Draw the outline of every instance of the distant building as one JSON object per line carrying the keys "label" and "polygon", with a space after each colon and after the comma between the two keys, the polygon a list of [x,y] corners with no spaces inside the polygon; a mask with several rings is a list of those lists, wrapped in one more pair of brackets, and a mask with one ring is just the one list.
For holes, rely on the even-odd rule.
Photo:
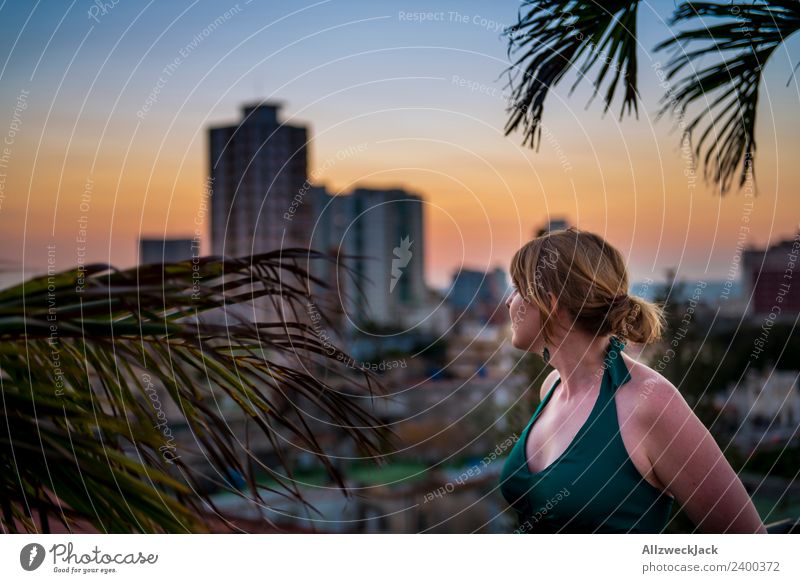
{"label": "distant building", "polygon": [[560,230],[564,230],[568,228],[571,224],[564,218],[552,218],[547,221],[546,225],[540,228],[535,231],[535,237],[539,237],[550,232]]}
{"label": "distant building", "polygon": [[[350,219],[350,205],[346,195],[332,195],[323,185],[314,185],[309,188],[304,198],[303,204],[307,204],[311,212],[312,221],[308,236],[310,249],[326,254],[335,260],[345,254],[342,244],[342,238],[348,226]],[[325,293],[329,295],[339,296],[338,288],[347,278],[344,263],[318,260],[313,260],[307,267],[313,270],[314,275],[324,281],[328,287],[327,292],[323,292],[323,288],[312,281],[311,287],[316,296]]]}
{"label": "distant building", "polygon": [[774,319],[794,321],[800,309],[800,229],[797,234],[793,239],[785,239],[765,249],[749,248],[742,253],[741,273],[743,296],[744,300],[750,299],[746,315],[757,317],[762,317],[775,313]]}
{"label": "distant building", "polygon": [[301,204],[307,177],[307,127],[285,124],[278,119],[280,103],[266,102],[245,105],[242,109],[242,119],[234,124],[209,129],[209,157],[211,185],[211,247],[213,255],[240,256],[305,245],[311,216],[308,205]]}
{"label": "distant building", "polygon": [[[449,322],[449,310],[442,305],[442,298],[427,288],[424,278],[425,252],[422,197],[399,188],[358,188],[347,194],[330,194],[324,186],[312,184],[308,181],[307,127],[284,124],[278,117],[280,105],[276,103],[258,103],[244,106],[241,120],[235,124],[209,129],[211,200],[211,248],[214,255],[241,256],[295,247],[311,248],[327,255],[332,261],[320,259],[301,260],[301,266],[327,285],[327,290],[319,282],[307,282],[313,295],[326,305],[320,307],[327,316],[338,310],[337,330],[319,330],[334,338],[344,328],[415,330],[426,333],[445,330]],[[268,298],[256,298],[262,316],[274,319],[275,315]],[[241,306],[241,316],[253,319],[246,306]]]}
{"label": "distant building", "polygon": [[509,289],[509,282],[504,269],[498,267],[489,272],[465,269],[461,269],[454,274],[452,281],[448,302],[457,310],[461,312],[467,312],[482,322],[497,321],[497,312],[500,312],[503,318],[507,319],[507,312],[503,304]]}
{"label": "distant building", "polygon": [[[457,332],[450,335],[447,344],[447,373],[457,378],[465,379],[482,378],[501,380],[509,378],[509,373],[516,367],[519,353],[509,342],[509,330],[504,326],[492,326],[474,323],[465,323]],[[494,397],[501,396],[499,391]]]}
{"label": "distant building", "polygon": [[360,326],[370,323],[379,327],[396,327],[405,329],[418,325],[424,328],[437,328],[442,324],[433,312],[438,302],[425,283],[425,244],[423,224],[423,199],[400,188],[386,189],[357,188],[349,194],[333,195],[318,187],[310,190],[307,199],[314,216],[310,236],[312,248],[324,251],[338,257],[339,265],[316,261],[315,274],[333,286],[349,318]]}
{"label": "distant building", "polygon": [[199,250],[194,245],[200,243],[192,239],[182,238],[167,238],[143,237],[139,239],[139,264],[168,263],[182,261],[190,259],[195,255],[199,255]]}

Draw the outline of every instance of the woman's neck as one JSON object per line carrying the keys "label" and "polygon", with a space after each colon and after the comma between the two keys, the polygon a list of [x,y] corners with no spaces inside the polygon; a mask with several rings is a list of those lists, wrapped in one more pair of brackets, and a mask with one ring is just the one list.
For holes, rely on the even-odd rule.
{"label": "woman's neck", "polygon": [[609,346],[611,335],[603,336],[592,336],[573,331],[567,334],[556,348],[550,348],[550,364],[558,370],[561,379],[559,391],[564,399],[570,399],[576,397],[581,398],[588,392],[594,391],[594,387],[601,382],[604,371],[604,361]]}

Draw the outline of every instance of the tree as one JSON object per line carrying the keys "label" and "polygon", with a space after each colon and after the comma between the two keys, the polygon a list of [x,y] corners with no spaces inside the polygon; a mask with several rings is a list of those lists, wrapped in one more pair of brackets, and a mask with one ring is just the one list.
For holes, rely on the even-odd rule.
{"label": "tree", "polygon": [[[387,435],[380,422],[350,397],[383,388],[369,371],[346,376],[349,397],[312,373],[315,362],[333,362],[343,371],[344,353],[323,343],[313,327],[279,313],[278,321],[243,321],[214,326],[202,315],[264,296],[292,311],[309,298],[308,280],[327,285],[298,266],[297,258],[328,259],[306,248],[286,250],[233,259],[209,257],[161,265],[147,265],[122,271],[100,263],[32,279],[0,292],[0,386],[2,401],[0,526],[6,531],[49,532],[50,521],[58,520],[71,531],[77,520],[88,521],[101,532],[188,532],[208,530],[209,508],[216,512],[201,469],[176,455],[153,408],[151,385],[157,381],[183,413],[184,421],[212,468],[216,485],[263,503],[260,491],[271,490],[301,501],[286,452],[292,445],[313,453],[340,487],[346,488],[341,475],[310,429],[300,403],[312,404],[319,416],[335,426],[365,455],[379,460]],[[266,465],[233,435],[221,406],[223,397],[271,442],[278,464]],[[277,490],[256,484],[257,473],[265,473],[280,485]],[[237,491],[242,480],[250,487],[247,494]],[[41,524],[34,523],[34,509]]]}
{"label": "tree", "polygon": [[[771,0],[767,2],[685,2],[675,9],[670,24],[691,26],[658,44],[654,50],[673,49],[673,55],[666,68],[662,85],[667,87],[658,116],[670,112],[682,118],[688,106],[698,103],[702,108],[690,122],[680,124],[683,135],[693,146],[693,154],[703,160],[706,178],[719,185],[722,195],[729,190],[738,168],[740,188],[754,169],[756,114],[763,68],[775,52],[800,26],[800,3],[795,0]],[[638,116],[638,75],[637,46],[641,43],[637,31],[639,0],[613,0],[600,2],[595,0],[524,0],[518,14],[518,22],[506,30],[509,55],[522,53],[508,69],[512,96],[505,133],[509,134],[522,124],[525,138],[522,142],[538,149],[545,100],[550,90],[558,84],[571,68],[577,69],[578,77],[570,91],[570,95],[591,69],[598,68],[592,100],[606,83],[604,113],[609,109],[620,85],[621,101],[620,119],[633,111]],[[712,64],[701,63],[706,59],[713,60]]]}

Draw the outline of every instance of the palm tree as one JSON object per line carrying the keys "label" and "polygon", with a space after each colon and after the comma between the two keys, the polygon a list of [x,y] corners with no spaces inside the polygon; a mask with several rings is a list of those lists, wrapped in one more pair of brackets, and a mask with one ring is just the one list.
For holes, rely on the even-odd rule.
{"label": "palm tree", "polygon": [[[690,26],[657,45],[654,50],[673,49],[673,56],[664,71],[657,71],[663,78],[661,85],[666,89],[658,116],[670,112],[681,117],[680,127],[695,157],[702,157],[706,178],[718,184],[723,195],[728,191],[739,167],[739,187],[743,186],[754,169],[756,113],[763,68],[775,52],[800,26],[800,3],[795,0],[771,0],[767,2],[685,2],[675,9],[670,24]],[[633,111],[638,116],[638,76],[637,47],[641,40],[637,33],[639,0],[539,0],[524,0],[518,14],[518,22],[506,30],[509,54],[520,54],[507,70],[512,90],[506,136],[522,124],[525,138],[522,142],[538,149],[545,100],[551,88],[555,87],[574,66],[579,76],[571,88],[570,94],[593,67],[597,67],[592,100],[605,84],[605,113],[609,109],[620,85],[621,101],[620,119]],[[682,120],[687,107],[696,103],[700,106],[699,112],[688,123]],[[714,62],[707,65],[700,64],[705,58]]]}
{"label": "palm tree", "polygon": [[[309,282],[327,286],[298,265],[298,259],[335,260],[309,249],[288,249],[236,259],[209,257],[121,270],[100,263],[34,278],[0,292],[0,396],[2,400],[0,524],[5,532],[49,532],[51,521],[59,521],[69,530],[87,522],[100,532],[206,532],[216,520],[209,482],[263,504],[262,494],[266,489],[305,503],[293,479],[291,449],[298,448],[312,453],[347,495],[342,474],[319,444],[301,407],[314,406],[314,416],[334,425],[362,456],[379,460],[392,435],[355,399],[384,391],[370,371],[343,371],[347,355],[322,340],[316,328],[302,322],[295,309],[312,301]],[[230,306],[265,296],[276,307],[277,321],[240,321],[219,325],[206,317],[213,310],[234,319]],[[271,444],[277,463],[265,464],[230,428],[231,407],[249,429],[256,428]],[[166,429],[182,421],[212,470],[205,476],[201,464],[189,463]],[[162,385],[164,398],[179,408],[183,418],[159,422],[167,408],[153,387]],[[346,381],[347,396],[317,374],[324,365],[328,377]],[[257,484],[258,475],[269,477],[274,489]],[[238,491],[243,479],[249,492]],[[282,316],[291,309],[295,318]]]}

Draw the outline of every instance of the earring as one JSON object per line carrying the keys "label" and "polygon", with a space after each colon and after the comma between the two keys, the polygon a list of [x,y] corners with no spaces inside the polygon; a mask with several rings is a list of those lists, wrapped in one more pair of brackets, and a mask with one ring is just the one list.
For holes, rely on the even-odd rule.
{"label": "earring", "polygon": [[550,359],[550,353],[549,349],[545,346],[543,350],[542,356],[545,363],[546,364],[548,364]]}

